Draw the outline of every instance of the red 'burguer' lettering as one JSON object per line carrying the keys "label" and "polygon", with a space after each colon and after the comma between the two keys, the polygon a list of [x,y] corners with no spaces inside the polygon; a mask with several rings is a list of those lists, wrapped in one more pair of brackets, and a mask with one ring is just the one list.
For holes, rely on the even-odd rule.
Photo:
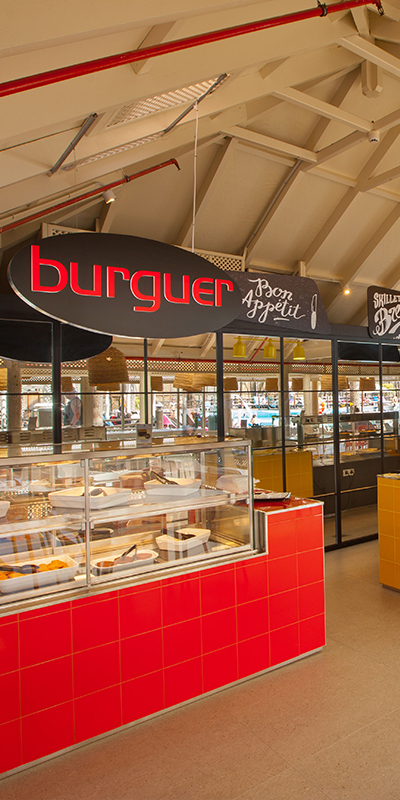
{"label": "red 'burguer' lettering", "polygon": [[213,279],[201,278],[197,278],[193,283],[192,290],[192,294],[194,299],[198,304],[206,306],[210,306],[214,305],[213,300],[209,300],[201,299],[200,294],[214,296],[214,288],[202,288],[200,284],[209,284],[213,285]]}
{"label": "red 'burguer' lettering", "polygon": [[130,273],[128,269],[120,267],[107,266],[107,297],[115,297],[115,274],[118,273],[122,274],[124,280],[130,280]]}
{"label": "red 'burguer' lettering", "polygon": [[[141,270],[134,273],[131,278],[130,285],[132,293],[137,300],[149,301],[153,304],[149,307],[137,306],[132,307],[134,311],[153,312],[158,310],[160,306],[161,294],[161,287],[160,272],[154,272]],[[138,285],[139,280],[144,277],[148,277],[152,278],[153,284],[153,293],[149,295],[144,294],[139,290]]]}
{"label": "red 'burguer' lettering", "polygon": [[216,307],[222,307],[222,286],[227,286],[227,291],[232,292],[234,289],[232,281],[228,280],[220,279],[216,279],[215,284],[215,303]]}
{"label": "red 'burguer' lettering", "polygon": [[[38,292],[58,292],[66,287],[68,280],[68,273],[66,268],[61,262],[53,260],[43,259],[40,258],[40,248],[36,245],[31,245],[31,290]],[[41,284],[40,275],[40,266],[50,266],[56,269],[58,273],[58,281],[54,286],[50,286]]]}
{"label": "red 'burguer' lettering", "polygon": [[178,298],[171,295],[171,273],[164,273],[164,296],[167,301],[172,303],[183,304],[190,304],[190,278],[187,274],[182,276],[182,282],[183,294],[182,298]]}
{"label": "red 'burguer' lettering", "polygon": [[101,265],[97,264],[93,265],[93,289],[80,289],[78,282],[78,262],[70,262],[70,285],[73,292],[79,295],[101,297]]}

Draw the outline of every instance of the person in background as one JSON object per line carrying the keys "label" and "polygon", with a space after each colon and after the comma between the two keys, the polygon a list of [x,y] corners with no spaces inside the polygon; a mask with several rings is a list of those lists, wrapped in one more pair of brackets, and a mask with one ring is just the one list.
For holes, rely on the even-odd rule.
{"label": "person in background", "polygon": [[68,426],[75,427],[80,427],[82,420],[82,401],[74,390],[73,392],[64,393],[67,401],[64,411],[63,423]]}

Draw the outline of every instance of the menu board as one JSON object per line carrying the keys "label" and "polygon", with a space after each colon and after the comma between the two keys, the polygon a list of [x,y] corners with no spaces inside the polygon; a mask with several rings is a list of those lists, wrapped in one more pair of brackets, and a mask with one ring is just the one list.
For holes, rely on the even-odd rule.
{"label": "menu board", "polygon": [[316,284],[312,279],[308,278],[267,273],[244,272],[233,274],[242,294],[242,307],[237,319],[255,322],[259,323],[260,327],[266,326],[279,328],[283,330],[288,328],[301,332],[330,333],[330,324]]}
{"label": "menu board", "polygon": [[382,339],[396,341],[400,340],[400,293],[386,288],[375,286],[370,286],[367,293],[368,301],[368,327],[370,336],[377,339]]}

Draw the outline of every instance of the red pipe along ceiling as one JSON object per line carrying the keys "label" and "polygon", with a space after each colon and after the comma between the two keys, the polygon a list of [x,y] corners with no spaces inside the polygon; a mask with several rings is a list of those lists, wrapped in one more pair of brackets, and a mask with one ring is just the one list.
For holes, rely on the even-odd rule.
{"label": "red pipe along ceiling", "polygon": [[4,226],[0,227],[0,234],[35,220],[45,217],[51,213],[75,204],[89,198],[102,194],[107,190],[112,189],[123,184],[128,183],[135,179],[163,168],[171,165],[175,165],[179,171],[180,168],[178,162],[174,158],[134,174],[95,189],[78,196],[62,202],[51,207],[47,208]]}
{"label": "red pipe along ceiling", "polygon": [[347,0],[329,5],[318,1],[318,5],[314,8],[268,19],[257,21],[152,46],[105,57],[1,83],[0,88],[0,97],[7,96],[40,87],[139,61],[144,60],[194,47],[227,39],[311,18],[367,5],[375,5],[380,14],[384,13],[380,0]]}

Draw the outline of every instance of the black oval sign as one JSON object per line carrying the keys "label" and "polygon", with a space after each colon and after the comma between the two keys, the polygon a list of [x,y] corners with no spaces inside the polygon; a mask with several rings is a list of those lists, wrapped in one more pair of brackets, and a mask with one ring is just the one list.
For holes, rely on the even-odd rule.
{"label": "black oval sign", "polygon": [[218,269],[203,258],[174,246],[138,237],[112,234],[78,233],[46,238],[19,251],[9,264],[9,280],[15,292],[33,307],[59,320],[96,332],[129,337],[158,338],[182,337],[220,329],[239,314],[241,307],[241,293],[229,273]]}

